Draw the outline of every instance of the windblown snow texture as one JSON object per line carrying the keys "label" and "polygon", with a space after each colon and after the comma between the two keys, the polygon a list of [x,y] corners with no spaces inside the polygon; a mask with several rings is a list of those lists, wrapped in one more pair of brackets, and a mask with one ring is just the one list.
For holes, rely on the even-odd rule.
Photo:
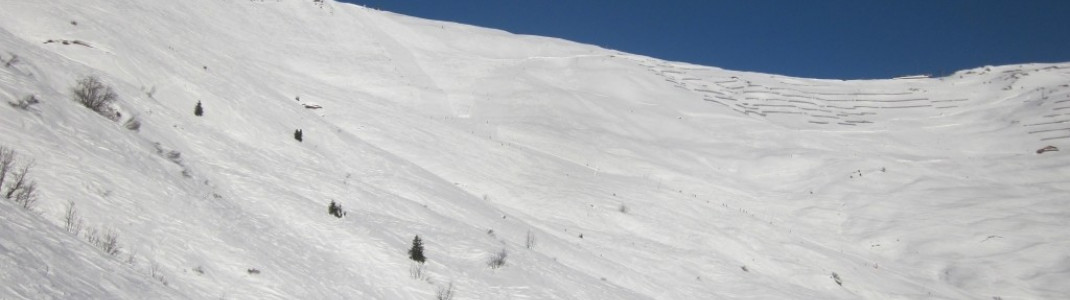
{"label": "windblown snow texture", "polygon": [[[0,144],[19,152],[20,162],[35,161],[31,176],[38,184],[40,200],[32,211],[0,202],[0,299],[430,299],[451,283],[457,299],[993,299],[1055,299],[1070,296],[1070,230],[1070,161],[1063,151],[1035,153],[1045,146],[1070,148],[1070,64],[1035,64],[987,67],[961,71],[948,77],[854,81],[819,80],[734,71],[655,59],[559,40],[415,18],[332,1],[158,0],[5,0],[0,3],[0,60],[0,101],[13,102],[33,94],[41,102],[25,110],[0,104]],[[84,76],[95,76],[118,92],[120,121],[111,121],[73,102],[71,88]],[[84,239],[88,229],[118,233],[119,253],[110,257]],[[426,262],[420,279],[413,279],[408,250],[415,235],[422,238]],[[73,202],[86,227],[77,235],[64,230],[64,211]],[[341,218],[327,214],[332,200],[346,209]],[[135,132],[122,126],[133,117],[143,125]],[[489,266],[498,253],[509,253],[499,268]],[[302,129],[303,143],[293,140],[294,129]],[[202,102],[203,116],[189,113]]]}

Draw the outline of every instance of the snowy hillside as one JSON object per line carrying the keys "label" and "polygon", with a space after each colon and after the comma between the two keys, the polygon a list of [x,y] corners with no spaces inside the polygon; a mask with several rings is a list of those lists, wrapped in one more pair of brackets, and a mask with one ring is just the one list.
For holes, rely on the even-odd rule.
{"label": "snowy hillside", "polygon": [[[943,78],[848,81],[794,78],[670,62],[566,41],[415,18],[332,1],[158,0],[0,0],[0,102],[0,136],[0,146],[14,151],[18,168],[33,163],[26,178],[36,183],[37,201],[28,209],[13,201],[0,201],[0,299],[437,299],[452,285],[453,299],[1058,299],[1070,296],[1070,155],[1070,63],[981,67]],[[99,114],[72,100],[77,82],[91,76],[113,89],[118,99]],[[422,238],[426,260],[418,277],[408,253],[415,235]],[[342,218],[327,213],[331,201],[342,205]],[[1064,149],[1037,154],[1046,145]],[[0,193],[14,186],[10,175]],[[83,226],[68,226],[69,215]],[[204,115],[193,114],[199,101]]]}

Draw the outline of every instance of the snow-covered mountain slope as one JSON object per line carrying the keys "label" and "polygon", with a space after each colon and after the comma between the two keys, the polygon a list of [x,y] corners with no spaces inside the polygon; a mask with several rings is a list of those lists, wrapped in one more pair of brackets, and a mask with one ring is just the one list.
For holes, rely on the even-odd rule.
{"label": "snow-covered mountain slope", "polygon": [[[61,1],[3,0],[0,9],[0,99],[9,103],[33,94],[41,103],[25,109],[0,105],[0,145],[18,151],[19,164],[34,160],[31,177],[38,185],[39,202],[29,211],[7,201],[0,205],[0,298],[239,299],[431,299],[452,283],[456,299],[1038,299],[1070,296],[1070,232],[1070,159],[1062,152],[1035,153],[1044,146],[1070,148],[1070,64],[1038,64],[977,68],[944,78],[854,81],[816,80],[734,71],[659,60],[565,41],[413,18],[331,1],[109,0]],[[116,90],[119,121],[108,120],[71,100],[76,80],[93,75]],[[415,234],[423,238],[427,260],[422,278],[411,278],[408,251]],[[118,233],[119,253],[110,256],[85,239],[89,231]],[[68,203],[74,204],[86,227],[77,234],[64,231]],[[343,219],[326,214],[331,200],[343,205]],[[487,263],[504,249],[505,265],[494,269]],[[139,131],[123,128],[131,117],[142,122]],[[203,103],[204,116],[193,115],[197,102]],[[292,137],[301,128],[303,143]]]}

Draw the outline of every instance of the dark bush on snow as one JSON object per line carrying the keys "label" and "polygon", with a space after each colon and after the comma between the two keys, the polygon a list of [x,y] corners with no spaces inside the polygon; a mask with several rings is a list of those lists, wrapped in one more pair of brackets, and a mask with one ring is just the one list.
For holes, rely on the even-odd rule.
{"label": "dark bush on snow", "polygon": [[24,164],[22,168],[17,168],[17,153],[12,149],[0,146],[0,196],[6,199],[10,200],[27,209],[32,209],[37,200],[37,190],[36,183],[28,177],[33,165],[33,161]]}
{"label": "dark bush on snow", "polygon": [[501,250],[497,252],[492,255],[488,262],[488,266],[493,269],[497,269],[502,267],[506,264],[507,253],[505,249],[501,249]]}
{"label": "dark bush on snow", "polygon": [[422,241],[418,235],[413,238],[412,246],[408,252],[410,259],[414,261],[422,264],[426,261],[426,257],[424,256],[423,249]]}
{"label": "dark bush on snow", "polygon": [[345,212],[340,204],[334,201],[330,201],[332,202],[329,205],[328,210],[329,214],[334,216],[338,218],[341,218],[346,215],[346,212]]}
{"label": "dark bush on snow", "polygon": [[29,95],[22,98],[15,102],[7,102],[13,107],[23,110],[29,110],[32,106],[40,103],[40,102],[35,95]]}
{"label": "dark bush on snow", "polygon": [[117,100],[118,96],[111,87],[104,84],[96,76],[87,76],[77,81],[76,85],[72,90],[73,94],[73,99],[84,106],[110,119],[114,120],[118,117],[111,106]]}

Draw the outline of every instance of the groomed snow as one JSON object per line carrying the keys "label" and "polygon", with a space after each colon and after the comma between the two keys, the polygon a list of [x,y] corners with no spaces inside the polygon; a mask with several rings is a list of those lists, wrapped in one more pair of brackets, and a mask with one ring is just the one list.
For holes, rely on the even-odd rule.
{"label": "groomed snow", "polygon": [[[0,145],[35,163],[30,177],[38,183],[40,199],[33,211],[0,202],[0,299],[434,299],[438,290],[453,283],[456,299],[993,299],[1058,299],[1070,296],[1070,157],[1070,63],[981,67],[941,78],[852,81],[806,79],[728,70],[666,61],[554,39],[420,19],[332,1],[158,0],[7,0],[0,2],[0,60],[13,64],[0,64],[0,102],[34,95],[42,102],[26,110],[0,104]],[[75,81],[91,74],[116,89],[121,121],[110,121],[70,100]],[[63,215],[70,200],[89,227],[119,233],[120,253],[112,257],[64,228]],[[424,240],[428,261],[423,279],[411,279],[407,251],[415,234]],[[490,268],[487,261],[503,248],[508,254],[504,267]],[[330,201],[339,202],[347,213],[342,219],[326,214]],[[123,127],[131,117],[143,124],[137,132]],[[1051,145],[1065,150],[1038,154],[1035,150]],[[205,106],[203,117],[192,114],[198,100]],[[292,139],[295,129],[303,130],[303,143]],[[529,232],[537,244],[525,247]]]}

